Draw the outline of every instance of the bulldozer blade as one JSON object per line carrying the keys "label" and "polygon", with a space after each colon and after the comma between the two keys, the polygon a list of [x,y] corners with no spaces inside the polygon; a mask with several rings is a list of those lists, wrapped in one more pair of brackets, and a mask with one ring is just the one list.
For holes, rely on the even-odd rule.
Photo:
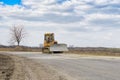
{"label": "bulldozer blade", "polygon": [[65,44],[55,44],[51,46],[50,47],[50,51],[53,52],[61,52],[68,51],[67,45]]}

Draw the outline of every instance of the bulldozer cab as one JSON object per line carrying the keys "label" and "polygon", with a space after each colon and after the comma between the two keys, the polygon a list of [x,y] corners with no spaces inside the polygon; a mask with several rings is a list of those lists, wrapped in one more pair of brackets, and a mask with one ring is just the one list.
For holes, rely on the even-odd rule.
{"label": "bulldozer cab", "polygon": [[52,33],[46,33],[44,36],[44,47],[49,47],[54,44],[54,34]]}
{"label": "bulldozer cab", "polygon": [[45,36],[44,40],[48,43],[55,41],[54,40],[54,34],[52,33],[50,34],[45,34]]}

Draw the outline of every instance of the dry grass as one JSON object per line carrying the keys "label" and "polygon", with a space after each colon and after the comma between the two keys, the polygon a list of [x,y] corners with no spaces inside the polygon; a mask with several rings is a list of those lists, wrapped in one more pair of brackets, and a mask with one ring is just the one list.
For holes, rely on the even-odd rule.
{"label": "dry grass", "polygon": [[33,52],[41,52],[41,48],[34,48],[22,47],[15,47],[13,48],[0,48],[0,51],[20,51]]}
{"label": "dry grass", "polygon": [[81,49],[77,48],[78,49],[74,48],[70,48],[68,53],[71,53],[85,55],[93,55],[106,56],[120,56],[120,49],[116,48],[106,48],[102,49],[98,48],[88,48],[90,49],[86,48],[83,49],[79,48]]}

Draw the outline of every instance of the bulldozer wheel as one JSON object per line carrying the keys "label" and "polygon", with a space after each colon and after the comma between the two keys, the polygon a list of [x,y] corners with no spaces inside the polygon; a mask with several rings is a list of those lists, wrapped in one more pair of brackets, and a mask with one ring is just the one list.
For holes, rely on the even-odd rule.
{"label": "bulldozer wheel", "polygon": [[49,48],[42,48],[42,52],[45,53],[50,53],[50,52]]}

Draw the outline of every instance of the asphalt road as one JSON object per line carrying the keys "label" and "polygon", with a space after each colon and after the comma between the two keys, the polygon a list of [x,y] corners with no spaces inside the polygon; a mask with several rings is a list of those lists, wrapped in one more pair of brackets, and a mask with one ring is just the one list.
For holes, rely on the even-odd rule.
{"label": "asphalt road", "polygon": [[66,74],[70,76],[76,80],[120,80],[120,58],[118,57],[106,57],[90,56],[82,56],[72,55],[56,54],[49,54],[33,53],[19,53],[15,52],[17,53],[11,53],[14,54],[21,56],[22,56],[33,59],[38,62],[42,62],[51,66],[60,72]]}

